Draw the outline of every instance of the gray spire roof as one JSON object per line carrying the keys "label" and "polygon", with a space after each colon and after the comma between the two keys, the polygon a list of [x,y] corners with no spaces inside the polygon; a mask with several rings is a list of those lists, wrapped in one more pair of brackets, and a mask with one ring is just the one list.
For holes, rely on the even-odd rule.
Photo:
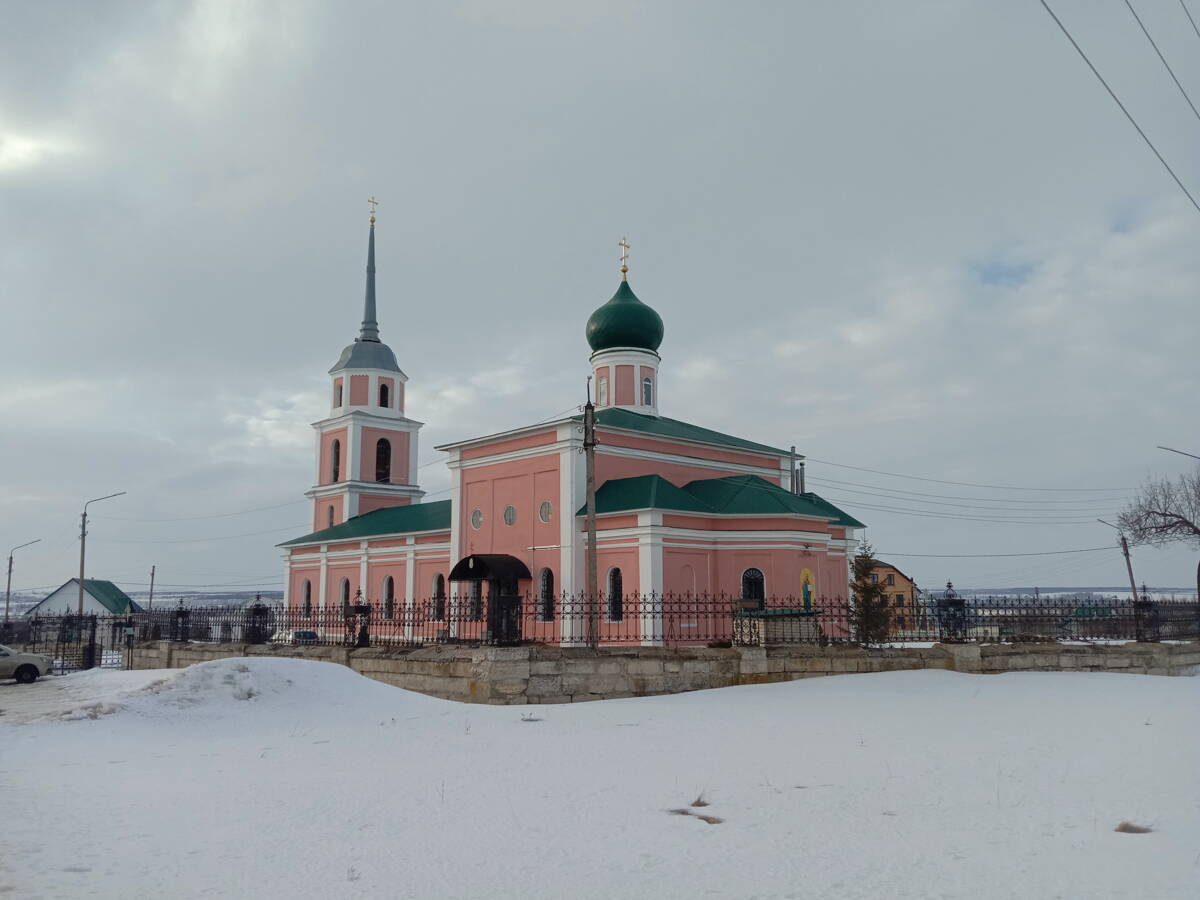
{"label": "gray spire roof", "polygon": [[376,298],[374,220],[373,215],[370,224],[363,319],[359,337],[344,349],[336,364],[330,369],[330,373],[349,368],[372,368],[400,372],[394,353],[387,345],[381,342],[376,315]]}

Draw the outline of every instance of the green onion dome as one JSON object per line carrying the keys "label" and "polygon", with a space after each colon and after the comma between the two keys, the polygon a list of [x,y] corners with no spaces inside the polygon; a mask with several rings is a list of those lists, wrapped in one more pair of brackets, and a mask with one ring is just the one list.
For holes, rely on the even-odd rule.
{"label": "green onion dome", "polygon": [[586,325],[586,339],[594,352],[621,347],[626,347],[657,351],[663,339],[664,329],[662,319],[653,309],[640,301],[633,292],[626,281],[622,281],[615,295],[591,315]]}

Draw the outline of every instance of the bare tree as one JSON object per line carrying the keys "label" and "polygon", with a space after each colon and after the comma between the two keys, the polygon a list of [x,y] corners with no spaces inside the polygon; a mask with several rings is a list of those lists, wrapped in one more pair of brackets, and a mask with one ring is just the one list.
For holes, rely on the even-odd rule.
{"label": "bare tree", "polygon": [[[1182,475],[1176,480],[1166,478],[1147,481],[1133,501],[1119,516],[1118,523],[1135,543],[1163,546],[1170,543],[1183,542],[1200,548],[1200,466],[1191,473]],[[1197,590],[1200,597],[1200,562],[1197,568]]]}

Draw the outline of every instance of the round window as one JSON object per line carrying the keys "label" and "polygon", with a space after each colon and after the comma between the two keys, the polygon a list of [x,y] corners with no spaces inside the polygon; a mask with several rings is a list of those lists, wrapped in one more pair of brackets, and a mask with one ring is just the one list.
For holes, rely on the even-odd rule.
{"label": "round window", "polygon": [[515,524],[516,518],[516,509],[512,504],[505,507],[503,514],[503,520],[506,525],[511,526]]}
{"label": "round window", "polygon": [[548,523],[551,521],[553,508],[551,502],[547,500],[542,502],[539,507],[539,518],[541,522]]}
{"label": "round window", "polygon": [[476,508],[470,513],[470,519],[471,527],[476,530],[480,529],[482,525],[483,519],[482,513],[480,509]]}

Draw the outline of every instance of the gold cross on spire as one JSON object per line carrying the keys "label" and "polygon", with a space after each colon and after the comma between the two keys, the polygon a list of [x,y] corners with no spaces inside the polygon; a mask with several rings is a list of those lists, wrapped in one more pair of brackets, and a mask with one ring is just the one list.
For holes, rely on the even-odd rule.
{"label": "gold cross on spire", "polygon": [[369,220],[371,224],[375,224],[375,210],[378,203],[373,196],[367,201],[370,207],[370,216]]}
{"label": "gold cross on spire", "polygon": [[621,263],[620,270],[622,274],[623,280],[627,280],[628,267],[627,262],[628,262],[630,245],[624,236],[618,244],[621,249],[619,258]]}

